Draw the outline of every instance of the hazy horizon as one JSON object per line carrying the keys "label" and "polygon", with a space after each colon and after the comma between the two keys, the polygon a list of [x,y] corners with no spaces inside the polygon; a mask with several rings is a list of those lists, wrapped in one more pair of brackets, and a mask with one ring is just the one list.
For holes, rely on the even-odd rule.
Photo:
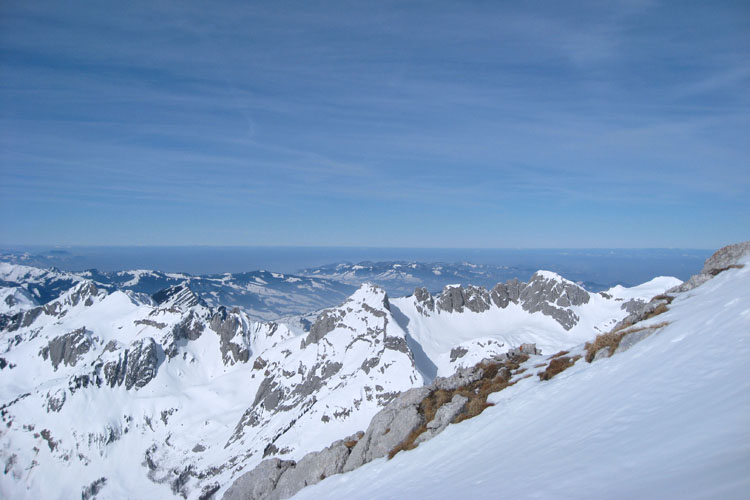
{"label": "hazy horizon", "polygon": [[[16,249],[0,248],[0,259],[25,264],[46,267],[52,266],[69,271],[96,269],[103,271],[116,271],[134,269],[148,269],[169,272],[183,272],[194,275],[249,272],[263,270],[293,274],[304,269],[339,263],[410,261],[425,263],[457,263],[466,262],[479,265],[506,266],[513,270],[508,276],[526,280],[534,272],[540,269],[555,271],[569,279],[606,285],[618,284],[633,285],[647,281],[658,275],[670,275],[685,280],[700,270],[705,259],[713,253],[714,249],[511,249],[403,248],[341,247],[285,247],[151,246],[87,247],[80,246],[54,249],[47,247]],[[9,256],[27,252],[31,255],[28,260],[15,260]]]}

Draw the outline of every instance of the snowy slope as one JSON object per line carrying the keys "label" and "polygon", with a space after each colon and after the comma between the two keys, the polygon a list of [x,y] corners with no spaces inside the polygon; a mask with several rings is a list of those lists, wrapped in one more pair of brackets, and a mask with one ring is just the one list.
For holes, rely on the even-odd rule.
{"label": "snowy slope", "polygon": [[726,270],[696,289],[677,295],[668,311],[642,324],[670,323],[626,352],[588,364],[582,361],[548,382],[533,376],[493,396],[495,405],[476,418],[450,427],[434,439],[389,461],[382,458],[350,473],[333,476],[300,492],[295,499],[409,498],[689,498],[746,498],[750,483],[750,373],[747,362],[750,350],[750,259],[744,258],[745,268]]}

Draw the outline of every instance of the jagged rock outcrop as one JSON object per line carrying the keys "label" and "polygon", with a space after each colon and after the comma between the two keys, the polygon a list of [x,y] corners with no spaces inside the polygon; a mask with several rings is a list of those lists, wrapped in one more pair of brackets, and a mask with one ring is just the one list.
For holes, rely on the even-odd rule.
{"label": "jagged rock outcrop", "polygon": [[668,294],[678,293],[691,290],[711,279],[722,271],[735,267],[741,266],[740,260],[750,255],[750,241],[729,245],[718,250],[704,262],[704,266],[700,273],[694,275],[687,281],[678,286],[667,291]]}
{"label": "jagged rock outcrop", "polygon": [[239,477],[225,493],[222,498],[225,500],[245,500],[268,499],[274,498],[273,494],[279,479],[286,470],[293,466],[294,462],[272,458],[262,462],[252,470]]}
{"label": "jagged rock outcrop", "polygon": [[459,394],[455,394],[452,398],[450,402],[443,405],[438,409],[433,420],[427,423],[426,427],[426,431],[418,436],[414,443],[417,445],[429,440],[441,432],[457,418],[464,410],[469,399]]}
{"label": "jagged rock outcrop", "polygon": [[589,293],[581,287],[551,272],[539,271],[533,275],[528,283],[520,282],[516,279],[497,284],[489,291],[482,287],[453,285],[446,287],[435,299],[425,288],[417,288],[414,293],[415,307],[420,314],[429,315],[433,312],[454,313],[462,313],[466,310],[476,313],[482,313],[493,307],[506,308],[511,303],[520,304],[524,310],[530,313],[539,312],[553,318],[568,331],[578,323],[579,318],[570,308],[588,303],[590,299]]}
{"label": "jagged rock outcrop", "polygon": [[187,283],[180,283],[182,284],[172,286],[154,293],[151,297],[156,304],[160,307],[166,308],[187,309],[197,306],[207,306],[204,300],[192,291]]}
{"label": "jagged rock outcrop", "polygon": [[67,366],[75,366],[82,357],[92,349],[94,343],[91,337],[91,334],[87,332],[85,326],[64,335],[59,336],[49,341],[48,345],[41,350],[40,354],[45,360],[49,358],[54,369],[57,370],[61,362]]}
{"label": "jagged rock outcrop", "polygon": [[194,310],[189,310],[185,316],[176,324],[172,328],[169,335],[165,338],[164,345],[165,352],[169,358],[174,358],[179,352],[180,347],[186,345],[187,342],[197,340],[202,334],[205,328],[204,320]]}
{"label": "jagged rock outcrop", "polygon": [[364,435],[354,447],[343,468],[344,472],[351,471],[370,461],[385,456],[414,430],[425,422],[418,410],[420,402],[432,391],[429,387],[417,387],[401,394],[374,416]]}
{"label": "jagged rock outcrop", "polygon": [[570,330],[578,321],[578,316],[568,308],[588,303],[590,296],[584,289],[573,283],[563,279],[553,273],[537,272],[532,277],[528,284],[520,291],[519,300],[524,310],[532,313],[539,312],[551,317],[560,323],[566,330]]}
{"label": "jagged rock outcrop", "polygon": [[218,334],[220,338],[220,350],[224,364],[233,364],[237,362],[247,362],[250,357],[251,352],[244,335],[245,329],[238,310],[234,310],[230,312],[222,305],[212,317],[209,324],[210,328]]}
{"label": "jagged rock outcrop", "polygon": [[52,316],[59,318],[64,317],[68,312],[72,308],[82,304],[87,307],[93,305],[96,299],[106,296],[107,292],[98,288],[93,282],[87,281],[82,281],[76,285],[56,300],[43,305],[13,314],[8,314],[0,315],[0,330],[11,332],[31,326],[37,319],[43,315]]}
{"label": "jagged rock outcrop", "polygon": [[113,388],[124,385],[127,390],[134,388],[139,389],[147,385],[157,374],[159,363],[159,346],[152,337],[146,337],[133,342],[125,349],[117,348],[115,343],[111,342],[105,347],[104,352],[97,361],[92,372],[73,376],[69,382],[69,388],[72,394],[79,389],[91,386],[98,387],[105,385]]}

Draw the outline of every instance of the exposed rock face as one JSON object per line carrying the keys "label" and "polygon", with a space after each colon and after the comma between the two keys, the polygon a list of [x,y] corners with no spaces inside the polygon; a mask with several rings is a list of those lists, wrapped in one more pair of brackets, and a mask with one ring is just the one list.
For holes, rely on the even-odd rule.
{"label": "exposed rock face", "polygon": [[[661,327],[654,327],[650,328],[644,328],[625,334],[620,341],[619,344],[615,350],[615,354],[623,352],[629,349],[637,343],[654,334]],[[595,354],[594,360],[597,359]]]}
{"label": "exposed rock face", "polygon": [[75,366],[85,353],[89,352],[93,346],[93,342],[90,335],[86,330],[84,326],[67,334],[55,338],[51,340],[46,348],[42,349],[41,354],[44,359],[49,358],[56,371],[61,362],[67,366]]}
{"label": "exposed rock face", "polygon": [[11,332],[31,326],[41,315],[53,316],[60,318],[64,317],[70,308],[75,307],[81,304],[87,307],[94,304],[94,300],[106,295],[106,291],[99,290],[93,282],[87,281],[83,281],[61,296],[58,300],[11,315],[7,314],[0,315],[0,330]]}
{"label": "exposed rock face", "polygon": [[421,288],[417,287],[414,292],[414,296],[417,304],[417,308],[420,313],[424,314],[428,311],[433,312],[435,307],[435,303],[433,298],[429,291],[425,288]]}
{"label": "exposed rock face", "polygon": [[126,389],[139,389],[145,386],[156,376],[159,363],[159,346],[151,336],[134,341],[125,349],[118,349],[110,344],[105,349],[106,356],[111,359],[106,361],[100,358],[91,373],[73,376],[68,383],[72,394],[78,389],[91,386],[100,387],[105,384],[111,387],[121,386],[124,384]]}
{"label": "exposed rock face", "polygon": [[281,460],[277,458],[265,460],[253,469],[239,477],[225,493],[222,499],[227,500],[279,500],[289,498],[306,486],[315,484],[332,475],[341,473],[351,450],[352,443],[361,438],[362,433],[335,442],[330,446],[318,452],[312,452],[306,455],[298,462]]}
{"label": "exposed rock face", "polygon": [[216,332],[220,338],[220,348],[224,364],[233,364],[237,362],[247,362],[250,356],[250,349],[243,335],[244,330],[242,322],[237,311],[229,312],[222,305],[210,320],[210,328]]}
{"label": "exposed rock face", "polygon": [[158,306],[165,308],[186,309],[197,306],[206,306],[206,303],[195,293],[190,289],[187,283],[183,283],[178,285],[172,286],[154,293],[151,297]]}
{"label": "exposed rock face", "polygon": [[586,303],[591,299],[587,291],[571,282],[543,272],[539,272],[534,274],[528,284],[520,291],[519,300],[524,310],[531,312],[541,312],[546,315],[550,316],[568,330],[577,324],[579,317],[567,307],[582,305]]}
{"label": "exposed rock face", "polygon": [[281,460],[277,458],[273,458],[262,462],[252,470],[238,478],[226,492],[223,496],[223,500],[244,500],[267,499],[274,498],[272,495],[280,478],[285,471],[293,466],[294,462]]}
{"label": "exposed rock face", "polygon": [[170,359],[177,356],[180,347],[184,345],[189,341],[197,340],[203,332],[205,327],[203,321],[195,312],[191,310],[187,314],[181,321],[174,326],[165,341],[165,352]]}
{"label": "exposed rock face", "polygon": [[488,310],[490,306],[490,295],[484,287],[470,286],[465,287],[459,286],[449,286],[444,289],[437,299],[437,306],[438,310],[448,312],[463,312],[465,308],[473,312],[482,312]]}
{"label": "exposed rock face", "polygon": [[344,472],[353,470],[368,462],[387,455],[393,448],[404,440],[409,434],[423,423],[423,419],[418,410],[420,403],[431,392],[429,387],[417,387],[401,394],[382,410],[374,416],[365,434],[356,444],[346,462],[343,469]]}
{"label": "exposed rock face", "polygon": [[125,355],[129,356],[125,379],[125,386],[128,390],[134,387],[140,389],[146,385],[156,376],[158,364],[158,354],[157,345],[153,338],[149,337],[131,343]]}
{"label": "exposed rock face", "polygon": [[692,276],[689,280],[676,287],[671,289],[666,293],[678,293],[691,290],[706,282],[721,272],[729,268],[741,266],[740,261],[750,254],[750,241],[733,244],[720,249],[707,259],[700,273]]}
{"label": "exposed rock face", "polygon": [[351,449],[345,445],[345,440],[340,440],[321,451],[309,453],[298,462],[286,470],[277,483],[276,492],[276,498],[282,499],[289,498],[306,486],[315,484],[325,478],[342,472],[345,463]]}
{"label": "exposed rock face", "polygon": [[319,342],[326,334],[332,331],[336,328],[337,324],[343,317],[343,312],[335,310],[322,311],[310,328],[309,332],[304,342],[305,345],[308,345]]}
{"label": "exposed rock face", "polygon": [[520,282],[516,279],[495,285],[489,292],[482,287],[470,286],[464,287],[455,285],[447,286],[435,300],[425,288],[416,288],[414,295],[416,309],[423,315],[429,315],[434,311],[448,313],[462,313],[466,310],[477,313],[481,313],[493,307],[506,308],[511,303],[520,304],[524,310],[531,313],[539,312],[553,318],[567,330],[576,325],[579,318],[570,308],[588,303],[590,299],[589,293],[581,287],[550,272],[541,271],[534,274],[528,283]]}
{"label": "exposed rock face", "polygon": [[436,413],[434,419],[427,424],[427,430],[418,436],[415,442],[416,445],[429,440],[441,432],[459,416],[464,410],[469,398],[458,394],[455,394],[449,403],[447,403],[440,407]]}

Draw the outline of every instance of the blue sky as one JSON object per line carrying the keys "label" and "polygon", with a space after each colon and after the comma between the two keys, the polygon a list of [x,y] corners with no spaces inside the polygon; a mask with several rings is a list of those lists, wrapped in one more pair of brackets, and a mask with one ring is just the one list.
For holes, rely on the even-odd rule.
{"label": "blue sky", "polygon": [[123,245],[284,245],[446,247],[673,247],[712,248],[750,237],[750,9],[748,2],[338,2],[8,2],[0,7],[0,244]]}

